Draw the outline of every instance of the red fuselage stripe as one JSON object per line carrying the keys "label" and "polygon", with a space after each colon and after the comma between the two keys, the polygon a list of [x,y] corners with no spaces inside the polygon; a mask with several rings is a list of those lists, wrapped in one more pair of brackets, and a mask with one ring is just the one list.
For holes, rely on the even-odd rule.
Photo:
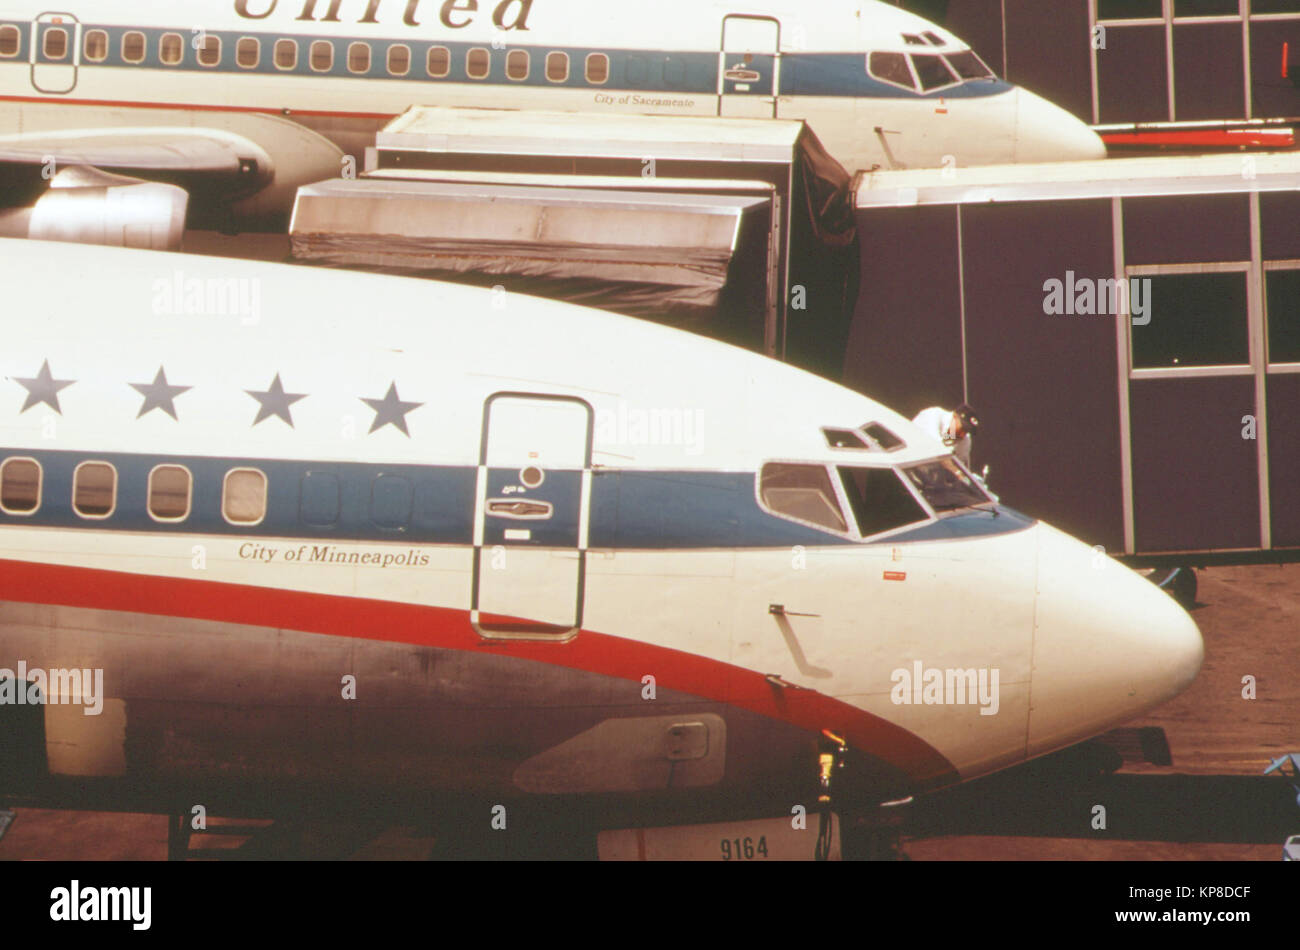
{"label": "red fuselage stripe", "polygon": [[565,643],[482,639],[473,628],[466,610],[244,585],[0,559],[0,600],[181,617],[292,630],[328,635],[502,655],[620,678],[639,685],[647,674],[655,677],[656,689],[668,689],[741,708],[798,726],[815,735],[826,728],[846,737],[851,745],[896,767],[922,788],[954,783],[959,778],[953,764],[917,736],[888,721],[814,690],[773,685],[762,674],[695,654],[587,630]]}

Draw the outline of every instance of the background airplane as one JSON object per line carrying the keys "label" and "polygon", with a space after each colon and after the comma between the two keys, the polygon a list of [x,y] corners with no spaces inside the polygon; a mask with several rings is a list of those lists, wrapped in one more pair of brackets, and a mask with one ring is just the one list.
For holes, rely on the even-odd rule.
{"label": "background airplane", "polygon": [[682,115],[805,118],[833,155],[848,169],[1062,160],[1104,157],[1102,141],[1080,120],[1028,91],[998,79],[958,36],[892,5],[866,0],[827,0],[814,6],[769,0],[734,3],[667,0],[651,9],[590,0],[201,0],[178,10],[138,1],[51,13],[45,5],[19,0],[0,13],[0,176],[13,207],[42,195],[52,172],[71,163],[182,185],[207,209],[232,210],[239,227],[280,225],[298,186],[346,173],[385,122],[414,104]]}
{"label": "background airplane", "polygon": [[102,669],[99,715],[54,692],[46,706],[0,704],[5,800],[188,813],[344,801],[373,810],[450,795],[484,818],[499,803],[563,801],[609,824],[790,814],[794,804],[815,808],[820,744],[840,736],[846,776],[835,791],[842,814],[982,775],[1096,735],[1177,695],[1196,677],[1204,648],[1193,620],[1156,586],[1062,532],[992,501],[939,444],[875,401],[779,362],[654,324],[554,302],[435,282],[36,241],[0,241],[0,275],[13,300],[0,374],[0,670]]}

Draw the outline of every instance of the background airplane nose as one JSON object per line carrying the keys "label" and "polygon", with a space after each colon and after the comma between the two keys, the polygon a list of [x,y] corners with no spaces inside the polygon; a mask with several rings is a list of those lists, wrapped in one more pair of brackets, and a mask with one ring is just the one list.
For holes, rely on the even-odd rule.
{"label": "background airplane nose", "polygon": [[1194,679],[1203,661],[1203,640],[1192,618],[1165,592],[1106,555],[1049,526],[1040,523],[1037,592],[1027,753],[1032,756],[1077,742],[1139,716],[1183,691]]}
{"label": "background airplane nose", "polygon": [[1015,162],[1040,162],[1101,159],[1107,157],[1107,149],[1098,135],[1073,114],[1023,88],[1014,90],[1017,128],[1016,135]]}

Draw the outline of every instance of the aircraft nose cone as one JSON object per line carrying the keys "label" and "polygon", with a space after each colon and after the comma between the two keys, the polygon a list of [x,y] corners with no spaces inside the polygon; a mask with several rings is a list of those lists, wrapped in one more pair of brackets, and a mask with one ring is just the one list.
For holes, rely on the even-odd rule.
{"label": "aircraft nose cone", "polygon": [[1049,526],[1040,524],[1028,752],[1031,756],[1077,742],[1139,716],[1182,692],[1195,679],[1205,655],[1201,635],[1191,617],[1165,592],[1116,561]]}
{"label": "aircraft nose cone", "polygon": [[1101,159],[1107,156],[1106,146],[1096,133],[1077,117],[1049,101],[1021,87],[1015,90],[1017,125],[1015,157],[1016,162],[1042,162]]}

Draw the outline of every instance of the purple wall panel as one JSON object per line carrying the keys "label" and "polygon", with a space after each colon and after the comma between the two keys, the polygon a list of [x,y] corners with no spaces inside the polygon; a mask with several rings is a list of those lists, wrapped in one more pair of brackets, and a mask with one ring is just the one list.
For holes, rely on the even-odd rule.
{"label": "purple wall panel", "polygon": [[1131,430],[1136,544],[1139,552],[1258,547],[1260,543],[1256,442],[1241,438],[1243,415],[1256,413],[1252,377],[1224,377],[1133,380],[1130,385]]}
{"label": "purple wall panel", "polygon": [[1273,547],[1300,546],[1300,437],[1297,432],[1300,415],[1300,374],[1275,374],[1268,377],[1266,391],[1269,426],[1269,457],[1271,526]]}
{"label": "purple wall panel", "polygon": [[1098,51],[1098,89],[1100,122],[1108,123],[1169,120],[1168,108],[1167,57],[1164,25],[1152,26],[1108,26],[1106,32],[1106,49]]}
{"label": "purple wall panel", "polygon": [[861,211],[858,216],[861,251],[861,288],[845,354],[843,383],[910,416],[932,404],[954,405],[961,401],[962,385],[956,210],[952,206]]}
{"label": "purple wall panel", "polygon": [[981,416],[981,430],[973,445],[975,466],[992,465],[991,485],[1009,505],[1047,520],[1084,539],[1118,550],[1123,544],[1118,400],[1114,316],[1044,314],[1044,281],[1065,278],[1070,270],[1079,278],[1104,278],[1113,275],[1111,207],[1108,200],[970,206],[963,210],[969,399]]}
{"label": "purple wall panel", "polygon": [[1087,2],[1061,3],[1045,3],[1040,0],[1005,0],[1006,19],[1007,79],[1043,96],[1087,122],[1092,121],[1090,54]]}
{"label": "purple wall panel", "polygon": [[1248,196],[1241,194],[1190,197],[1184,196],[1123,199],[1125,258],[1127,264],[1197,263],[1250,260],[1249,205]]}

